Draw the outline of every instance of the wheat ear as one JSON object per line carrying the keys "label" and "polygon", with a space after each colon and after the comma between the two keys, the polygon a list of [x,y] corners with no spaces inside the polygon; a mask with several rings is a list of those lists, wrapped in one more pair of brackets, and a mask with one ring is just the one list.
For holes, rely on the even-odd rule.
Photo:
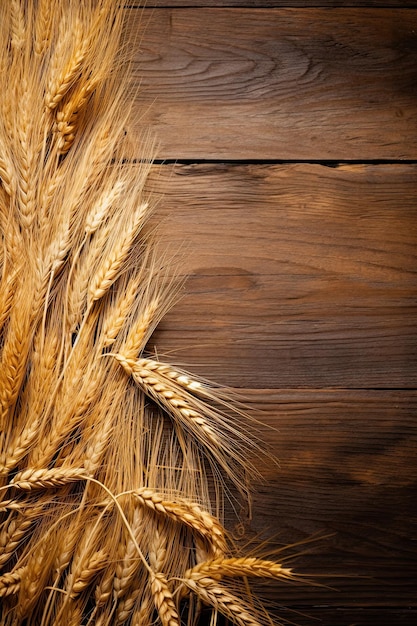
{"label": "wheat ear", "polygon": [[153,362],[146,359],[140,359],[136,361],[128,360],[121,354],[116,354],[115,357],[128,374],[130,374],[140,387],[172,415],[178,418],[182,424],[189,427],[193,432],[197,432],[200,438],[210,442],[214,448],[220,446],[220,441],[213,429],[208,423],[202,412],[195,409],[192,396],[183,392],[180,386],[175,386],[171,379],[163,375],[162,370],[158,370],[154,367]]}
{"label": "wheat ear", "polygon": [[20,51],[22,48],[26,40],[26,31],[24,14],[22,4],[17,0],[11,0],[10,4],[11,10],[11,43],[12,47]]}
{"label": "wheat ear", "polygon": [[80,626],[82,623],[82,618],[83,612],[81,607],[70,603],[62,615],[58,616],[54,621],[54,626]]}
{"label": "wheat ear", "polygon": [[37,55],[42,55],[50,42],[52,18],[52,11],[51,0],[40,0],[38,6],[38,17],[35,26],[35,51]]}
{"label": "wheat ear", "polygon": [[34,489],[44,489],[57,487],[82,480],[86,478],[84,468],[70,468],[36,469],[28,469],[16,475],[9,485],[17,489],[30,491]]}
{"label": "wheat ear", "polygon": [[[11,310],[15,294],[15,287],[18,273],[15,269],[11,274],[6,275],[5,279],[1,282],[0,303],[0,329],[2,329],[4,324],[8,317]],[[0,178],[1,176],[1,169],[0,171]]]}
{"label": "wheat ear", "polygon": [[19,511],[18,517],[12,511],[10,516],[5,522],[0,533],[0,568],[4,566],[13,556],[23,541],[27,536],[29,530],[34,523],[44,511],[44,503],[41,501],[34,506],[29,512],[22,513]]}
{"label": "wheat ear", "polygon": [[113,591],[114,579],[116,574],[115,570],[115,566],[108,568],[104,573],[101,579],[98,583],[95,589],[94,596],[96,607],[99,608],[103,607],[113,595]]}
{"label": "wheat ear", "polygon": [[151,588],[155,604],[162,626],[180,626],[180,622],[177,610],[174,602],[165,576],[161,572],[151,575]]}
{"label": "wheat ear", "polygon": [[89,298],[91,304],[104,296],[116,279],[131,248],[135,239],[143,226],[144,220],[147,213],[148,203],[143,203],[134,212],[131,219],[124,232],[98,270],[92,279],[89,289]]}
{"label": "wheat ear", "polygon": [[[73,35],[73,45],[69,52],[66,48],[68,39],[63,36],[60,38],[51,63],[51,69],[50,76],[45,97],[45,105],[51,110],[55,109],[61,101],[76,79],[86,55],[89,43],[82,30],[82,24],[76,23]],[[69,28],[64,20],[61,24],[62,28]],[[66,61],[63,61],[66,57]]]}
{"label": "wheat ear", "polygon": [[22,577],[27,567],[20,567],[10,572],[9,572],[0,576],[0,597],[3,597],[15,594],[19,592]]}
{"label": "wheat ear", "polygon": [[133,588],[128,595],[119,602],[117,611],[116,616],[116,623],[121,624],[126,623],[129,619],[133,612],[141,595],[141,589]]}
{"label": "wheat ear", "polygon": [[213,580],[208,578],[195,580],[190,578],[184,581],[188,588],[197,595],[200,600],[226,617],[237,626],[263,626],[260,622],[252,617],[253,611],[251,607],[247,606],[237,597],[232,594]]}
{"label": "wheat ear", "polygon": [[[106,316],[103,327],[103,347],[108,347],[112,345],[120,332],[123,328],[131,311],[136,298],[138,294],[141,280],[141,274],[135,279],[131,280],[122,294],[110,310]],[[143,337],[143,333],[139,341],[139,347]],[[136,355],[139,350],[135,350],[134,354]],[[146,326],[145,331],[149,330]]]}
{"label": "wheat ear", "polygon": [[[26,401],[22,408],[22,419],[24,420],[22,430],[10,443],[7,450],[0,457],[0,475],[6,474],[16,467],[23,458],[29,453],[31,446],[36,439],[43,420],[43,409],[48,396],[47,392],[54,379],[56,362],[57,340],[56,336],[51,331],[46,344],[41,348],[39,335],[35,339],[35,346],[32,360],[35,373],[30,377]],[[33,413],[33,418],[29,419],[28,412]]]}
{"label": "wheat ear", "polygon": [[151,626],[153,623],[153,614],[154,605],[153,600],[149,591],[149,596],[147,595],[143,596],[140,607],[134,611],[131,620],[131,626]]}
{"label": "wheat ear", "polygon": [[224,555],[227,551],[227,546],[225,538],[225,531],[217,519],[207,512],[201,509],[197,504],[184,501],[171,501],[162,497],[162,495],[148,488],[143,488],[132,493],[135,499],[148,508],[177,522],[185,525],[203,536],[207,541],[210,547],[215,555]]}
{"label": "wheat ear", "polygon": [[154,297],[140,312],[130,328],[129,334],[121,349],[121,356],[123,363],[127,363],[127,368],[124,366],[130,375],[129,369],[129,365],[132,359],[135,359],[145,346],[146,341],[158,310],[160,299],[159,297]]}
{"label": "wheat ear", "polygon": [[53,556],[54,546],[49,544],[49,537],[47,533],[40,541],[39,545],[36,548],[30,555],[30,559],[24,575],[21,580],[17,610],[18,614],[21,618],[27,616],[35,605],[44,588],[45,582],[49,578],[50,572],[49,566]]}
{"label": "wheat ear", "polygon": [[[140,567],[141,563],[137,553],[135,545],[129,535],[125,545],[121,544],[121,558],[116,566],[116,570],[113,585],[114,590],[113,595],[115,599],[119,600],[128,593],[132,580]],[[137,537],[140,533],[144,520],[143,510],[139,507],[134,510],[131,526],[132,533]]]}
{"label": "wheat ear", "polygon": [[230,577],[234,578],[245,577],[256,577],[277,579],[284,580],[290,580],[294,579],[291,569],[285,568],[278,563],[253,557],[245,557],[239,558],[233,557],[231,558],[220,558],[199,563],[194,567],[185,573],[185,578],[190,579],[210,578],[214,580],[220,580],[224,577]]}
{"label": "wheat ear", "polygon": [[86,561],[84,565],[80,564],[78,570],[75,571],[73,575],[73,579],[70,585],[70,598],[74,599],[85,590],[88,588],[92,581],[105,566],[108,560],[108,554],[106,550],[101,549],[91,555]]}

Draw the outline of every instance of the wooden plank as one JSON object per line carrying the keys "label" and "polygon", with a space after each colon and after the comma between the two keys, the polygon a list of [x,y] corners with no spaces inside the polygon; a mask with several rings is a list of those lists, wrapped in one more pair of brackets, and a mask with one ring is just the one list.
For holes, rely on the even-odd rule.
{"label": "wooden plank", "polygon": [[132,11],[128,24],[135,35],[143,30],[133,68],[135,81],[140,86],[135,112],[138,128],[149,123],[157,135],[160,145],[158,156],[164,159],[316,159],[417,159],[417,109],[415,105],[417,77],[417,11],[412,9],[269,9],[185,8],[181,9],[160,9],[147,13]]}
{"label": "wooden plank", "polygon": [[182,249],[178,270],[189,275],[182,297],[162,322],[149,347],[156,346],[159,354],[198,370],[202,374],[231,386],[256,387],[343,387],[412,388],[417,386],[417,310],[416,305],[417,269],[416,247],[417,233],[417,165],[347,166],[332,168],[314,165],[241,165],[154,166],[150,182],[159,200],[158,218],[163,220],[160,234],[164,248]]}
{"label": "wooden plank", "polygon": [[[274,612],[277,621],[273,623],[278,626],[284,625],[307,626],[397,626],[415,626],[417,621],[417,611],[405,607],[402,609],[376,608],[359,608],[355,609],[344,607],[329,608],[329,607],[302,606],[291,608],[281,607]],[[199,626],[210,626],[210,619],[208,615],[199,621]],[[218,622],[219,626],[228,626],[231,624],[220,618]]]}
{"label": "wooden plank", "polygon": [[417,7],[417,0],[308,0],[142,0],[135,0],[128,3],[129,7],[139,8],[168,7],[234,7],[257,8],[321,8],[325,7],[332,8],[372,7],[379,8],[408,8]]}
{"label": "wooden plank", "polygon": [[[307,574],[326,586],[274,585],[263,589],[264,595],[289,607],[304,607],[307,614],[313,606],[363,608],[416,606],[417,552],[416,547],[417,513],[415,505],[415,494],[417,483],[417,466],[415,462],[417,392],[388,392],[332,390],[269,390],[245,391],[251,405],[260,410],[254,414],[262,421],[261,436],[279,458],[280,467],[270,464],[264,470],[265,483],[256,487],[251,530],[262,537],[275,535],[275,548],[312,539],[309,543],[282,550],[278,558],[300,555],[288,562],[296,571]],[[336,624],[346,624],[342,619]]]}
{"label": "wooden plank", "polygon": [[344,607],[335,608],[333,610],[326,607],[310,607],[300,607],[297,613],[286,611],[280,611],[281,615],[294,622],[299,626],[394,626],[414,626],[417,622],[417,611],[406,608],[395,610],[385,608],[375,609],[362,608],[356,609],[351,609]]}

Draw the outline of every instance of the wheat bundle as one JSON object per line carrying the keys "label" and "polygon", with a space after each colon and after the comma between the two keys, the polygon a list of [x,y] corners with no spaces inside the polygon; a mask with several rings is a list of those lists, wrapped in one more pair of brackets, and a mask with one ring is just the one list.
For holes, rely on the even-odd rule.
{"label": "wheat bundle", "polygon": [[149,337],[174,298],[175,283],[146,223],[153,204],[144,187],[151,163],[145,143],[141,162],[127,162],[122,151],[129,110],[128,79],[121,49],[123,14],[115,0],[6,0],[0,4],[0,363],[0,624],[5,625],[105,625],[116,624],[177,626],[196,623],[202,604],[212,608],[212,625],[220,613],[237,625],[254,625],[269,621],[245,591],[247,577],[263,577],[288,580],[292,571],[270,561],[234,555],[221,517],[227,490],[246,492],[247,451],[252,441],[240,416],[214,388],[143,353]]}

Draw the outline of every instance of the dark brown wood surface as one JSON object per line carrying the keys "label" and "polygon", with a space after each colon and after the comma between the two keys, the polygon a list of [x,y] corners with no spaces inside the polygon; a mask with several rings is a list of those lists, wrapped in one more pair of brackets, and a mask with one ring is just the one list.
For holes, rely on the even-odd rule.
{"label": "dark brown wood surface", "polygon": [[131,9],[128,22],[137,39],[135,79],[142,82],[135,105],[138,117],[132,136],[146,121],[159,136],[158,159],[174,160],[153,166],[148,188],[157,196],[162,246],[177,253],[179,273],[189,275],[179,299],[149,343],[150,350],[226,386],[237,388],[259,424],[260,437],[281,463],[258,462],[264,481],[256,485],[252,520],[245,525],[249,539],[268,537],[271,550],[318,584],[267,585],[259,590],[277,618],[304,626],[414,626],[417,622],[417,509],[416,504],[417,322],[417,19],[416,2],[375,2],[204,0],[152,0],[144,14]]}
{"label": "dark brown wood surface", "polygon": [[[387,159],[417,159],[417,138],[409,129],[417,127],[417,10],[391,9],[261,9],[191,8],[187,9],[162,9],[147,13],[142,19],[145,29],[134,68],[136,78],[141,84],[137,103],[145,116],[137,112],[138,125],[149,122],[157,135],[159,143],[158,157],[165,159]],[[132,28],[138,29],[132,17]]]}
{"label": "dark brown wood surface", "polygon": [[306,164],[272,165],[201,164],[154,167],[150,186],[160,197],[161,234],[172,249],[183,247],[179,269],[189,277],[181,300],[162,322],[155,339],[159,352],[198,368],[202,373],[228,385],[259,388],[300,387],[411,388],[417,387],[417,273],[417,165],[348,165],[335,168]]}
{"label": "dark brown wood surface", "polygon": [[378,8],[408,8],[417,7],[417,0],[142,0],[132,0],[126,5],[129,7],[141,7],[145,8],[162,7],[174,7],[178,8],[187,7],[202,7],[209,6],[257,8],[287,7],[304,8],[318,8],[322,7],[331,8],[371,7]]}
{"label": "dark brown wood surface", "polygon": [[[357,608],[362,606],[399,607],[407,603],[414,593],[415,555],[409,531],[415,521],[405,512],[412,511],[417,470],[414,462],[417,435],[415,427],[416,392],[305,390],[263,390],[246,392],[263,423],[277,430],[262,430],[262,437],[269,442],[281,460],[279,470],[272,466],[264,470],[265,484],[255,489],[253,530],[261,532],[266,528],[277,533],[276,546],[317,538],[304,546],[307,554],[294,560],[294,567],[312,575],[317,581],[331,583],[333,588],[293,586],[282,587],[282,601],[294,606],[313,604]],[[282,551],[284,555],[296,554],[301,547]],[[276,589],[270,589],[271,599],[275,599]]]}

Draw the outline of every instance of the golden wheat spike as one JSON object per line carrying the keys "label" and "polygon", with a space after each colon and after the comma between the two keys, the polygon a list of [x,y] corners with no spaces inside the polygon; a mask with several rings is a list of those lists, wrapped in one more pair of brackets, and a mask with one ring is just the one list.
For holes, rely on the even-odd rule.
{"label": "golden wheat spike", "polygon": [[194,592],[203,603],[211,607],[226,617],[237,626],[262,626],[260,621],[253,616],[253,610],[251,606],[246,604],[238,597],[234,595],[213,580],[208,578],[195,580],[186,579],[186,584],[189,589]]}
{"label": "golden wheat spike", "polygon": [[0,597],[3,597],[14,594],[19,593],[22,576],[26,572],[26,567],[20,567],[7,573],[0,577]]}
{"label": "golden wheat spike", "polygon": [[272,561],[260,559],[253,557],[233,557],[231,558],[221,558],[200,562],[193,568],[185,573],[185,578],[194,580],[208,578],[215,580],[220,580],[227,577],[236,578],[250,577],[269,578],[283,580],[290,580],[294,578],[292,570]]}

